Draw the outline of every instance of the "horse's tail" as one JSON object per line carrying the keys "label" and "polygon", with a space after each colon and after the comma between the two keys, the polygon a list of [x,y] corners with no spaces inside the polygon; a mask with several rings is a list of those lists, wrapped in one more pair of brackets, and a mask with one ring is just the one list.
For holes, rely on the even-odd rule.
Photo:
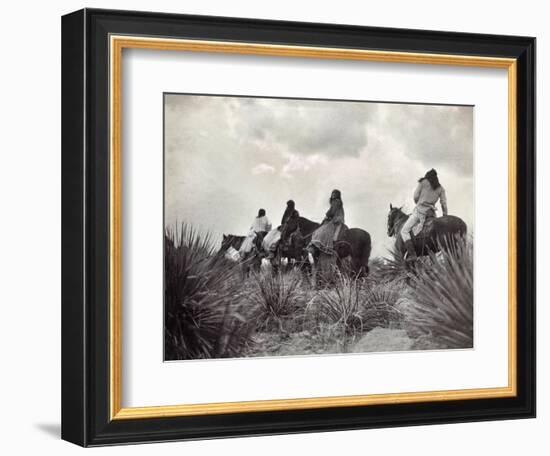
{"label": "horse's tail", "polygon": [[467,237],[466,236],[468,232],[466,223],[462,220],[461,221],[460,219],[461,223],[459,230],[461,235],[465,237]]}
{"label": "horse's tail", "polygon": [[442,217],[435,220],[441,220],[442,222],[434,232],[435,236],[433,236],[435,241],[440,246],[437,246],[437,250],[442,249],[447,249],[454,246],[458,242],[466,240],[468,231],[466,223],[460,218],[452,215]]}
{"label": "horse's tail", "polygon": [[364,241],[363,249],[361,257],[361,265],[365,275],[369,275],[369,261],[372,248],[371,238],[369,233],[367,232],[366,231],[365,243]]}

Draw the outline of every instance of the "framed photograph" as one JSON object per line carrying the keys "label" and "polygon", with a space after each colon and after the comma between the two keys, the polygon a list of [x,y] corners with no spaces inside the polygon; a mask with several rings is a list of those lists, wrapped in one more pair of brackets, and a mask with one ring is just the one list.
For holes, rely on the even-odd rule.
{"label": "framed photograph", "polygon": [[535,417],[535,38],[87,9],[62,17],[62,438],[83,446]]}

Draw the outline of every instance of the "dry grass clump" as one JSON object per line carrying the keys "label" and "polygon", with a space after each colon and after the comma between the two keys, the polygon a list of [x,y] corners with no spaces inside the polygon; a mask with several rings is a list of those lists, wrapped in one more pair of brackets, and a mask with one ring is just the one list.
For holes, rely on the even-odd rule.
{"label": "dry grass clump", "polygon": [[471,242],[464,239],[448,244],[440,253],[431,255],[431,268],[422,270],[413,280],[412,287],[412,303],[407,312],[407,323],[415,333],[427,336],[433,340],[435,346],[446,348],[473,348],[473,250]]}
{"label": "dry grass clump", "polygon": [[238,356],[250,340],[250,334],[253,328],[248,324],[240,293],[238,268],[222,256],[216,254],[209,236],[202,236],[190,227],[184,224],[179,231],[167,230],[165,236],[165,360],[174,360],[229,357]]}
{"label": "dry grass clump", "polygon": [[401,314],[395,306],[399,295],[399,291],[385,284],[372,286],[369,281],[337,273],[335,280],[335,286],[331,288],[320,290],[316,301],[317,305],[316,311],[319,315],[320,319],[343,327],[348,335],[366,331],[378,326],[387,327],[392,323],[400,320]]}
{"label": "dry grass clump", "polygon": [[397,303],[403,291],[403,286],[396,284],[391,285],[385,284],[381,284],[367,288],[365,295],[365,302],[360,313],[363,324],[363,330],[368,331],[376,327],[388,328],[400,325],[403,317],[401,311],[397,308]]}
{"label": "dry grass clump", "polygon": [[377,257],[371,260],[369,265],[370,271],[368,278],[370,283],[377,284],[395,284],[406,281],[411,275],[411,268],[401,253],[395,249],[391,249],[387,257]]}
{"label": "dry grass clump", "polygon": [[269,331],[278,330],[285,333],[284,321],[296,319],[300,313],[302,293],[300,289],[302,284],[302,277],[297,271],[293,271],[286,273],[279,271],[272,274],[265,274],[261,273],[253,275],[252,280],[253,289],[248,296],[249,301],[252,302],[255,307],[253,319],[256,329],[260,331]]}
{"label": "dry grass clump", "polygon": [[362,330],[363,323],[360,312],[364,298],[361,281],[335,271],[333,280],[335,282],[333,287],[323,289],[319,290],[316,301],[316,311],[319,320],[336,325],[344,329],[347,334],[351,334]]}

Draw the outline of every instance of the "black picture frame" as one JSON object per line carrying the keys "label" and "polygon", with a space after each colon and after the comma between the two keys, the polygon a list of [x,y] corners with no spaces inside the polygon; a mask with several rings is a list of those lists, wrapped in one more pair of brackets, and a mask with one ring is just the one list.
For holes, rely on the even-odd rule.
{"label": "black picture frame", "polygon": [[[526,37],[473,34],[200,16],[90,9],[84,9],[62,17],[62,438],[82,446],[289,433],[327,431],[535,417],[535,412],[535,50],[535,38]],[[113,34],[198,39],[425,53],[517,58],[517,221],[517,286],[517,395],[512,397],[277,411],[119,420],[110,420],[109,279],[109,56],[108,37]]]}

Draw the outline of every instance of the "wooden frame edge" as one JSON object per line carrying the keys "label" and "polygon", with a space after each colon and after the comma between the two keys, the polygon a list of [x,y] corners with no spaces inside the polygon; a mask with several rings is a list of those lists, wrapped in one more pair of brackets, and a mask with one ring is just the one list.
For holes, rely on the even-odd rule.
{"label": "wooden frame edge", "polygon": [[109,47],[110,75],[109,99],[110,103],[110,152],[109,156],[110,174],[110,238],[109,246],[110,252],[110,292],[109,315],[110,342],[109,346],[110,354],[110,393],[109,406],[111,420],[115,417],[121,409],[122,383],[121,371],[122,341],[122,288],[121,284],[122,278],[122,259],[121,252],[122,230],[122,209],[121,205],[122,193],[121,173],[122,167],[121,128],[121,68],[122,48],[112,39]]}
{"label": "wooden frame edge", "polygon": [[508,66],[508,193],[508,308],[508,384],[516,397],[517,394],[517,295],[517,171],[517,152],[518,148],[517,139],[517,60]]}
{"label": "wooden frame edge", "polygon": [[119,409],[113,419],[118,420],[142,418],[161,418],[181,416],[193,416],[250,412],[283,411],[302,409],[303,410],[320,408],[366,406],[370,405],[415,403],[419,402],[482,399],[493,398],[512,397],[516,395],[515,391],[510,387],[496,388],[432,391],[424,392],[379,394],[350,396],[335,396],[312,398],[230,402],[165,406],[131,407]]}

